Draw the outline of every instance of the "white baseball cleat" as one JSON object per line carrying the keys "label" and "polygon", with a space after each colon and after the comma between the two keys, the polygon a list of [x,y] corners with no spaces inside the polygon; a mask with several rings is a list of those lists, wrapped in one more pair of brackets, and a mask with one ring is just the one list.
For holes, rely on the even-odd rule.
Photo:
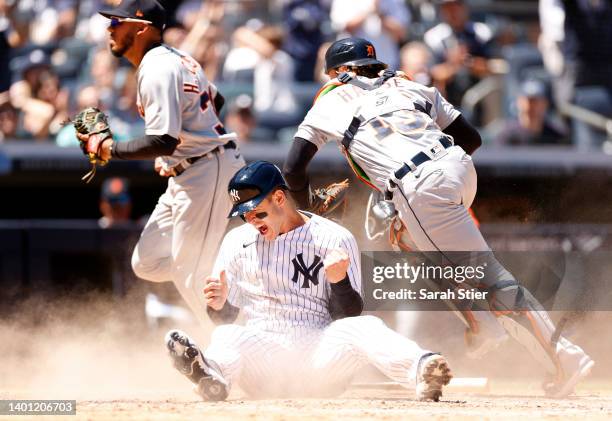
{"label": "white baseball cleat", "polygon": [[195,385],[196,392],[205,400],[210,401],[221,401],[226,399],[229,393],[229,386],[217,369],[214,368],[212,362],[206,360],[197,346],[185,333],[179,330],[170,330],[165,337],[165,342],[176,369],[192,381]]}
{"label": "white baseball cleat", "polygon": [[564,367],[564,372],[566,373],[561,381],[554,381],[546,383],[543,388],[546,396],[553,398],[563,398],[572,394],[577,384],[590,374],[595,363],[588,355],[583,354],[577,362],[571,371]]}
{"label": "white baseball cleat", "polygon": [[442,355],[434,353],[427,353],[420,358],[417,368],[417,377],[416,396],[418,401],[438,401],[442,395],[442,388],[449,383],[452,378],[452,374],[447,361]]}

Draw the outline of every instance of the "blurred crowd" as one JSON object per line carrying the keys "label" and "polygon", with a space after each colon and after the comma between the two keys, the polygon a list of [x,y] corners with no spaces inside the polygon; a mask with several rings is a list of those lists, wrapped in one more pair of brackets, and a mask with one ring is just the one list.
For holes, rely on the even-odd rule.
{"label": "blurred crowd", "polygon": [[[606,150],[612,128],[612,25],[612,2],[608,0],[565,2],[558,0],[535,0],[531,2],[448,0],[160,0],[170,14],[163,41],[192,55],[203,67],[208,78],[216,83],[227,100],[222,116],[228,129],[238,133],[240,141],[290,141],[319,87],[325,82],[323,54],[331,41],[346,36],[360,36],[373,41],[379,59],[407,73],[414,81],[437,88],[479,128],[489,145],[566,145],[588,150]],[[77,145],[73,127],[62,124],[79,110],[92,105],[108,112],[115,139],[121,141],[141,135],[145,127],[136,108],[136,78],[129,64],[110,55],[107,43],[107,20],[96,12],[117,0],[0,0],[0,140],[34,140],[55,143],[62,147]]]}

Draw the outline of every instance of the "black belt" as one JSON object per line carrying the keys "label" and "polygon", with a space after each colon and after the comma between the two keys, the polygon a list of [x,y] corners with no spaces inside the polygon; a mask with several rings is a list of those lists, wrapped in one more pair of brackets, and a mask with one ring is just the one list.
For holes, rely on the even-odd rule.
{"label": "black belt", "polygon": [[[419,152],[410,159],[409,163],[404,163],[399,169],[394,172],[395,180],[401,180],[405,176],[411,171],[415,170],[418,166],[432,159],[424,152]],[[438,140],[442,146],[446,149],[450,148],[454,144],[446,137],[440,137]],[[430,148],[431,153],[434,154],[438,151],[435,150],[436,146],[435,144],[434,146]]]}
{"label": "black belt", "polygon": [[185,166],[181,163],[180,163],[173,168],[175,176],[182,174],[187,168],[196,162],[203,157],[209,154],[213,154],[219,152],[223,149],[236,149],[237,147],[236,143],[232,140],[225,144],[218,146],[212,150],[206,153],[199,156],[187,158],[184,160],[189,164]]}
{"label": "black belt", "polygon": [[[394,181],[399,181],[410,172],[415,170],[420,165],[433,159],[424,152],[419,152],[410,159],[408,163],[404,163],[399,169],[394,172],[394,180],[389,179],[389,183],[392,188],[397,187],[396,183]],[[454,144],[446,137],[440,137],[438,140],[441,145],[446,149],[450,148]],[[391,200],[394,194],[387,188],[384,193],[385,200]],[[435,144],[434,146],[430,147],[430,152],[433,154],[437,153]]]}

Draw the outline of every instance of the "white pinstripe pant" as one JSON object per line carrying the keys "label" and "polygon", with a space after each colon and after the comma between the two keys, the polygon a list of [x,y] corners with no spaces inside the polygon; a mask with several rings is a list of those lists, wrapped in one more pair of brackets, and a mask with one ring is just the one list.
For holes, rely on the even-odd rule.
{"label": "white pinstripe pant", "polygon": [[211,344],[204,353],[206,358],[217,363],[224,377],[231,385],[236,384],[251,397],[327,397],[342,393],[356,372],[366,364],[372,364],[390,378],[408,387],[414,387],[416,364],[421,356],[428,351],[422,349],[414,342],[389,329],[380,319],[373,316],[361,316],[337,320],[322,330],[314,330],[296,337],[263,331],[256,328],[233,325],[220,326],[213,332]]}

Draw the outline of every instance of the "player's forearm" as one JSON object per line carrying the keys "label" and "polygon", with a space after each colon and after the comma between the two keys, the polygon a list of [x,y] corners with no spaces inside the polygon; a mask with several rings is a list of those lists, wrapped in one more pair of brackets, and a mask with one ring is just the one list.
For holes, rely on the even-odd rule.
{"label": "player's forearm", "polygon": [[217,325],[224,324],[229,324],[235,321],[237,317],[239,312],[239,308],[232,305],[226,301],[223,307],[219,310],[215,310],[211,307],[207,305],[207,313],[212,321]]}
{"label": "player's forearm", "polygon": [[352,288],[348,274],[341,282],[339,282],[330,284],[331,289],[329,310],[333,320],[335,320],[346,317],[350,317],[359,316],[363,309],[363,301],[359,293]]}
{"label": "player's forearm", "polygon": [[171,156],[179,143],[178,139],[166,134],[164,135],[146,135],[143,137],[131,140],[128,142],[114,142],[112,150],[112,158],[129,160],[152,159],[158,156]]}
{"label": "player's forearm", "polygon": [[316,153],[317,149],[316,145],[302,138],[295,138],[290,151],[285,161],[283,168],[283,174],[287,182],[293,197],[301,208],[306,208],[310,205],[309,201],[310,191],[309,181],[306,170],[308,165]]}
{"label": "player's forearm", "polygon": [[255,51],[265,58],[269,59],[275,54],[276,49],[272,43],[262,36],[255,32],[245,27],[240,27],[234,31],[233,38],[240,44],[247,46]]}
{"label": "player's forearm", "polygon": [[381,16],[381,23],[384,29],[386,29],[396,42],[400,43],[404,39],[406,35],[406,27],[404,26],[397,20],[391,16]]}
{"label": "player's forearm", "polygon": [[373,12],[372,10],[368,10],[367,12],[357,16],[350,21],[345,24],[344,30],[352,34],[353,33],[359,30],[366,20],[372,13]]}
{"label": "player's forearm", "polygon": [[481,146],[482,140],[477,130],[460,114],[450,125],[443,130],[443,132],[453,137],[455,144],[461,147],[470,155]]}

